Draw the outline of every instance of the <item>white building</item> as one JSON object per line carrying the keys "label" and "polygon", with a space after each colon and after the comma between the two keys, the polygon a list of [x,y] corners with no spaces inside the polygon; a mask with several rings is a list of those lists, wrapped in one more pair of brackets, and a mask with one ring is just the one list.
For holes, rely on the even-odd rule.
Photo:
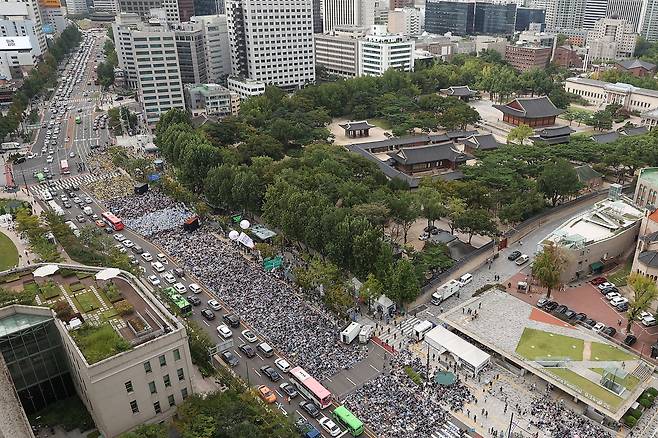
{"label": "white building", "polygon": [[68,25],[68,21],[66,18],[66,8],[62,6],[58,1],[53,5],[40,3],[40,7],[43,23],[51,26],[55,34],[58,35],[64,31]]}
{"label": "white building", "polygon": [[324,32],[328,32],[334,29],[334,27],[342,25],[350,25],[367,27],[375,24],[375,12],[377,4],[377,0],[322,0],[323,28]]}
{"label": "white building", "polygon": [[67,14],[70,15],[83,15],[88,13],[88,9],[86,0],[69,0],[66,2]]}
{"label": "white building", "polygon": [[[33,33],[36,38],[37,43],[33,48],[35,56],[40,56],[46,52],[47,48],[46,39],[42,27],[43,23],[40,8],[37,0],[10,0],[0,3],[0,17],[5,16],[8,20],[16,23],[17,28],[12,31],[7,30],[8,33],[0,36],[29,36]],[[22,25],[23,29],[19,29]]]}
{"label": "white building", "polygon": [[613,60],[624,59],[632,57],[634,52],[637,39],[637,34],[633,26],[625,20],[608,18],[597,20],[592,30],[588,31],[587,44],[590,47],[589,54],[590,59],[597,60]]}
{"label": "white building", "polygon": [[560,29],[582,29],[583,23],[586,0],[546,0],[546,17],[545,21],[547,30]]}
{"label": "white building", "polygon": [[419,8],[406,7],[404,8],[397,8],[388,12],[388,32],[395,34],[402,34],[412,36],[421,35],[421,13]]}
{"label": "white building", "polygon": [[227,85],[229,90],[239,96],[242,101],[248,98],[248,97],[260,95],[265,92],[266,84],[263,82],[250,79],[247,79],[231,76],[227,78]]}
{"label": "white building", "polygon": [[352,26],[336,26],[333,31],[323,34],[314,34],[315,50],[315,57],[316,65],[323,66],[328,74],[349,78],[358,76],[358,40],[366,35],[366,30],[364,27]]}
{"label": "white building", "polygon": [[115,22],[112,25],[115,48],[117,56],[119,69],[121,69],[124,83],[128,88],[137,89],[138,83],[132,37],[132,32],[141,25],[141,21],[140,16],[136,13],[121,13],[115,18]]}
{"label": "white building", "polygon": [[639,28],[639,34],[649,41],[654,42],[658,41],[658,0],[645,0],[643,3]]}
{"label": "white building", "polygon": [[625,109],[629,111],[634,111],[643,112],[658,108],[658,91],[640,88],[628,84],[620,83],[611,83],[585,78],[575,77],[565,79],[565,91],[581,96],[583,98],[598,109],[603,109],[606,105],[614,103],[620,104]]}
{"label": "white building", "polygon": [[227,21],[226,15],[208,15],[206,16],[197,16],[189,18],[191,23],[198,23],[202,28],[204,39],[204,48],[208,81],[214,83],[221,83],[231,72],[231,57]]}
{"label": "white building", "polygon": [[33,49],[29,37],[22,36],[20,37],[0,37],[0,77],[7,79],[21,79],[37,62],[33,54]]}
{"label": "white building", "polygon": [[103,12],[108,13],[112,15],[116,15],[119,11],[119,6],[117,0],[93,0],[93,4],[94,12]]}
{"label": "white building", "polygon": [[415,42],[407,37],[400,35],[392,35],[378,36],[370,35],[359,41],[358,63],[359,67],[358,71],[359,76],[369,75],[370,76],[381,76],[390,68],[398,69],[404,71],[413,71],[414,67],[414,60]]}
{"label": "white building", "polygon": [[239,108],[240,96],[232,92],[227,88],[217,84],[190,84],[185,86],[185,96],[186,108],[191,114],[194,117],[201,115],[224,117],[232,115],[237,115]]}
{"label": "white building", "polygon": [[313,43],[313,23],[312,0],[270,0],[264,3],[258,0],[228,0],[226,3],[233,75],[275,85],[288,90],[302,87],[315,81],[315,69]]}

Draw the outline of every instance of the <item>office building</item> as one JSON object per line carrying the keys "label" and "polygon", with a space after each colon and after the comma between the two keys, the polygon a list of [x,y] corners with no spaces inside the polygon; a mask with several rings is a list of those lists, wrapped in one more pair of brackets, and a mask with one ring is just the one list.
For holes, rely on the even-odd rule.
{"label": "office building", "polygon": [[359,49],[358,56],[359,76],[381,76],[390,68],[402,71],[413,71],[414,67],[414,61],[415,41],[401,35],[369,35],[364,38],[359,40]]}
{"label": "office building", "polygon": [[200,23],[183,23],[175,27],[176,49],[178,56],[178,62],[180,70],[180,79],[183,84],[202,84],[208,82],[203,27]]}
{"label": "office building", "polygon": [[552,47],[556,44],[557,35],[552,33],[539,32],[527,31],[523,31],[518,35],[517,44],[520,45],[530,45],[544,47]]}
{"label": "office building", "polygon": [[37,0],[11,0],[0,3],[0,17],[5,16],[11,21],[15,21],[17,28],[12,31],[8,29],[8,34],[2,34],[1,36],[29,36],[33,33],[36,40],[37,44],[33,46],[33,52],[36,56],[40,56],[46,52],[47,48],[46,39],[43,30],[43,25],[41,12]]}
{"label": "office building", "polygon": [[226,2],[232,69],[235,76],[275,85],[288,90],[302,87],[315,81],[315,69],[313,43],[313,27],[312,0],[272,0],[264,4],[257,0],[230,0]]}
{"label": "office building", "polygon": [[198,16],[215,15],[219,14],[221,15],[225,14],[225,5],[224,0],[192,0],[193,4],[193,10],[195,15]]}
{"label": "office building", "polygon": [[583,22],[582,27],[586,29],[593,29],[595,23],[599,20],[607,17],[608,4],[609,0],[585,0],[585,6],[583,18]]}
{"label": "office building", "polygon": [[514,33],[516,13],[516,4],[497,4],[481,2],[476,2],[474,24],[474,33],[481,34],[501,34],[510,35]]}
{"label": "office building", "polygon": [[[117,302],[132,311],[107,317],[111,320],[103,323],[100,307],[83,308],[68,289],[63,288],[71,282],[60,274],[49,275],[48,280],[54,282],[59,290],[59,296],[42,303],[43,307],[34,305],[9,305],[0,309],[0,354],[7,366],[13,387],[2,387],[0,393],[15,392],[20,400],[24,411],[31,414],[76,393],[87,408],[102,436],[116,437],[141,424],[164,421],[175,413],[175,406],[183,401],[193,391],[190,379],[192,366],[185,328],[152,294],[149,289],[130,273],[122,272],[110,281],[96,280],[94,275],[103,269],[81,266],[75,266],[78,272],[91,274],[75,282],[82,288],[80,293],[94,293],[102,305],[113,311]],[[42,279],[34,277],[30,268],[23,268],[13,271],[22,279],[7,283],[3,287],[19,292],[28,285],[38,290]],[[64,296],[70,307],[70,316],[57,317],[49,306]],[[101,336],[109,346],[105,348],[92,343],[95,336]],[[109,294],[111,288],[120,299],[112,301]]]}
{"label": "office building", "polygon": [[209,116],[222,117],[233,115],[237,115],[239,108],[240,97],[235,93],[230,92],[227,88],[217,84],[189,84],[185,86],[185,96],[186,108],[194,118],[201,115]]}
{"label": "office building", "polygon": [[315,59],[316,65],[324,67],[327,74],[348,78],[358,76],[358,40],[366,35],[366,30],[364,27],[350,26],[336,26],[332,32],[324,34],[318,34],[314,35],[315,52]]}
{"label": "office building", "polygon": [[227,79],[227,84],[229,91],[238,95],[241,100],[247,99],[248,97],[260,95],[265,92],[266,84],[259,81],[229,76]]}
{"label": "office building", "polygon": [[[59,35],[65,30],[68,25],[68,21],[66,18],[66,8],[61,5],[58,0],[53,1],[43,2],[39,3],[44,27],[46,24],[51,28],[55,36]],[[49,6],[52,4],[57,6]]]}
{"label": "office building", "polygon": [[33,48],[29,38],[25,36],[19,37],[0,37],[0,77],[6,80],[15,79],[21,79],[36,65],[37,61],[33,54]]}
{"label": "office building", "polygon": [[231,67],[230,48],[226,15],[208,15],[191,17],[190,22],[199,24],[202,29],[204,41],[205,61],[208,81],[212,83],[222,83],[227,76],[231,74]]}
{"label": "office building", "polygon": [[523,72],[534,69],[543,69],[547,67],[552,57],[553,48],[531,45],[507,45],[505,53],[505,59],[512,67],[521,72]]}
{"label": "office building", "polygon": [[121,71],[124,84],[127,88],[136,89],[138,86],[138,82],[132,38],[132,31],[138,28],[141,24],[140,16],[136,13],[120,13],[116,18],[112,26],[114,38],[115,50],[117,55],[118,67]]}
{"label": "office building", "polygon": [[640,35],[650,42],[654,42],[658,41],[658,0],[644,0],[641,14],[640,23],[638,27]]}
{"label": "office building", "polygon": [[641,25],[642,10],[647,2],[646,0],[608,0],[606,18],[616,18],[626,20],[633,28],[635,30],[639,32]]}
{"label": "office building", "polygon": [[414,36],[421,34],[421,14],[419,9],[411,7],[404,8],[398,8],[388,12],[388,25],[387,23],[388,32],[394,34],[400,33],[405,35]]}
{"label": "office building", "polygon": [[89,12],[89,8],[87,4],[86,0],[66,0],[67,15],[71,15],[78,16],[87,14]]}
{"label": "office building", "polygon": [[553,63],[561,67],[568,68],[574,68],[581,69],[583,66],[583,61],[581,57],[578,53],[573,46],[564,45],[564,46],[557,47],[554,51],[553,59]]}
{"label": "office building", "polygon": [[557,29],[582,29],[586,0],[547,0],[546,5],[546,29],[550,31]]}
{"label": "office building", "polygon": [[530,29],[530,24],[535,23],[540,24],[540,30],[544,30],[545,24],[545,10],[543,9],[528,8],[522,7],[517,7],[516,12],[515,27],[515,31],[522,31]]}
{"label": "office building", "polygon": [[95,13],[101,12],[110,14],[115,16],[119,12],[119,8],[117,0],[93,0],[93,8]]}
{"label": "office building", "polygon": [[324,32],[323,22],[322,7],[322,0],[312,0],[313,10],[313,32],[317,34]]}
{"label": "office building", "polygon": [[475,3],[470,2],[466,3],[437,0],[427,0],[425,8],[425,31],[429,33],[433,33],[442,35],[448,32],[454,35],[469,35],[474,33],[474,25]]}
{"label": "office building", "polygon": [[193,10],[190,3],[186,0],[118,0],[120,11],[124,13],[136,13],[145,21],[151,18],[151,10],[156,9],[164,9],[167,22],[175,24],[181,22],[181,9],[184,15],[190,14]]}
{"label": "office building", "polygon": [[565,79],[565,91],[580,96],[591,104],[597,107],[604,107],[609,104],[615,103],[621,105],[623,109],[629,112],[642,112],[652,110],[658,108],[658,91],[636,87],[629,84],[619,83],[610,83],[586,78],[573,77]]}
{"label": "office building", "polygon": [[364,26],[367,27],[375,24],[375,8],[376,0],[322,0],[322,8],[323,32],[330,32],[335,26],[346,25]]}
{"label": "office building", "polygon": [[605,18],[596,22],[593,29],[588,31],[587,44],[589,47],[589,56],[591,59],[604,60],[613,60],[624,59],[632,57],[635,47],[637,39],[637,34],[631,25],[625,20]]}
{"label": "office building", "polygon": [[[413,7],[414,5],[414,0],[389,0],[388,3],[388,7],[390,10],[394,10],[398,8]],[[386,4],[385,0],[383,3]]]}

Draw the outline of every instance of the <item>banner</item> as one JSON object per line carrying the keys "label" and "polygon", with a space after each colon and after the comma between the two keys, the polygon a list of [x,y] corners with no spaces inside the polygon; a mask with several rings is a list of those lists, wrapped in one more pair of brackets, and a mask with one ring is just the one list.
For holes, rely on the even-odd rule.
{"label": "banner", "polygon": [[243,232],[241,232],[237,240],[239,242],[251,249],[255,248],[254,247],[254,243],[252,239],[247,235]]}

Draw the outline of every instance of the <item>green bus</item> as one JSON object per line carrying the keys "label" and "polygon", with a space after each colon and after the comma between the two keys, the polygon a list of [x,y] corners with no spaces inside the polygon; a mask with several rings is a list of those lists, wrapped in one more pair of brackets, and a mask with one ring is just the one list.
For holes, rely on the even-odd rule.
{"label": "green bus", "polygon": [[168,287],[163,291],[172,304],[177,308],[182,316],[187,317],[192,314],[192,307],[185,297],[181,296],[173,287]]}
{"label": "green bus", "polygon": [[341,405],[332,412],[332,416],[334,420],[348,429],[348,430],[354,437],[359,436],[364,433],[364,428],[363,423],[348,410],[345,406]]}
{"label": "green bus", "polygon": [[75,121],[76,124],[80,124],[81,122],[81,118],[80,116],[76,116]]}
{"label": "green bus", "polygon": [[46,179],[43,173],[40,172],[36,174],[36,176],[38,183],[42,183],[46,181]]}

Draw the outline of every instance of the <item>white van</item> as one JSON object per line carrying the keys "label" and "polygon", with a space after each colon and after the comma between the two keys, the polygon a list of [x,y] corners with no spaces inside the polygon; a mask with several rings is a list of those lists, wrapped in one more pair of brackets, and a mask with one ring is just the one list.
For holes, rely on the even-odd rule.
{"label": "white van", "polygon": [[269,357],[273,356],[274,352],[273,348],[263,341],[262,343],[258,344],[257,348],[265,357]]}
{"label": "white van", "polygon": [[83,209],[84,214],[88,215],[86,216],[91,216],[93,214],[93,210],[89,206],[85,206]]}
{"label": "white van", "polygon": [[468,273],[462,275],[458,280],[460,284],[462,287],[469,283],[473,280],[473,278],[472,274]]}

